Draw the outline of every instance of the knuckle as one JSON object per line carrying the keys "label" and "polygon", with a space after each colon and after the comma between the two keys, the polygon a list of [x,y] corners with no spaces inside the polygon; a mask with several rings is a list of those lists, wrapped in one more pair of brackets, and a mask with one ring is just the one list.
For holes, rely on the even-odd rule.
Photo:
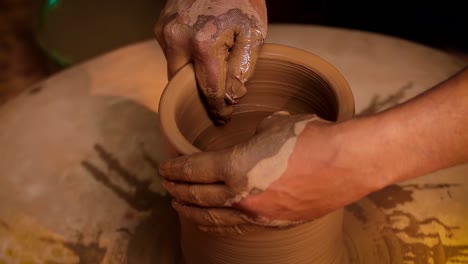
{"label": "knuckle", "polygon": [[222,180],[224,181],[229,188],[229,195],[233,196],[238,193],[239,189],[244,187],[243,176],[245,176],[242,171],[244,170],[243,165],[247,162],[246,157],[249,150],[246,145],[241,144],[233,147],[229,153],[225,153],[221,160],[218,164],[221,164],[219,173],[221,173]]}
{"label": "knuckle", "polygon": [[194,40],[193,41],[193,45],[196,52],[200,55],[208,55],[209,48],[211,45],[211,43],[204,41],[197,37],[198,33],[197,33]]}
{"label": "knuckle", "polygon": [[236,155],[239,149],[239,145],[235,145],[230,151],[228,150],[223,151],[218,154],[220,155],[217,155],[218,161],[217,159],[217,164],[219,164],[220,172],[221,173],[223,178],[229,177],[235,171],[232,169],[236,169],[236,165],[232,163],[235,161],[231,158],[237,158],[235,157],[239,155]]}
{"label": "knuckle", "polygon": [[158,38],[158,35],[160,39],[171,45],[175,43],[177,39],[182,37],[182,35],[180,32],[178,24],[174,21],[171,21],[163,25],[157,25],[155,29],[155,33]]}
{"label": "knuckle", "polygon": [[162,36],[166,41],[172,39],[174,37],[173,24],[169,23],[170,24],[167,24],[162,28],[161,33]]}
{"label": "knuckle", "polygon": [[199,44],[204,42],[204,39],[206,39],[205,34],[201,31],[196,31],[194,34],[194,44],[200,45]]}

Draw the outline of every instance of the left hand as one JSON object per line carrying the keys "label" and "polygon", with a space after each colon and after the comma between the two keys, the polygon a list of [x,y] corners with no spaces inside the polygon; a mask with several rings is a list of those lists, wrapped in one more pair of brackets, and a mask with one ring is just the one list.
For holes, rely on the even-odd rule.
{"label": "left hand", "polygon": [[200,92],[205,97],[208,111],[214,122],[221,124],[227,123],[231,117],[233,104],[247,92],[245,84],[253,74],[258,55],[266,37],[267,31],[267,20],[266,5],[264,0],[194,0],[190,1],[168,0],[155,26],[155,37],[163,50],[167,61],[168,73],[169,80],[180,69],[187,64],[193,62],[197,81]]}

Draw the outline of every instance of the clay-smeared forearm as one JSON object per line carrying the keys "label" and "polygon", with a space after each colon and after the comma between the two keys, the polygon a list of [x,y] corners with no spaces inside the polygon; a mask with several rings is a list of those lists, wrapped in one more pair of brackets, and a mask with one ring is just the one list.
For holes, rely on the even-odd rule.
{"label": "clay-smeared forearm", "polygon": [[181,68],[187,64],[193,62],[195,67],[196,77],[199,87],[206,99],[209,112],[215,122],[222,123],[229,121],[232,111],[232,104],[247,92],[244,84],[253,74],[258,53],[266,37],[267,31],[267,20],[266,5],[264,0],[168,0],[155,27],[155,35],[167,59],[169,79]]}

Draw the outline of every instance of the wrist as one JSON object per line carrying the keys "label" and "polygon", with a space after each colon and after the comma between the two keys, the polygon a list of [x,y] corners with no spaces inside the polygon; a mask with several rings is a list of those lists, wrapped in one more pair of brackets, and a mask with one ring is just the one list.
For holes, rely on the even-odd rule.
{"label": "wrist", "polygon": [[361,196],[381,189],[393,183],[399,178],[401,173],[396,165],[398,155],[390,151],[389,146],[393,144],[391,132],[387,130],[383,121],[379,115],[355,118],[344,122],[334,124],[331,128],[332,140],[333,144],[337,150],[337,154],[335,160],[335,167],[344,168],[347,174],[348,180],[353,183],[358,190],[361,190]]}
{"label": "wrist", "polygon": [[[328,187],[338,190],[346,190],[346,194],[337,199],[342,199],[341,203],[357,200],[392,183],[395,175],[383,161],[382,150],[378,144],[379,140],[378,136],[372,132],[374,123],[366,118],[358,118],[340,123],[332,123],[316,121],[309,123],[299,136],[293,153],[289,161],[287,175],[295,175],[295,177],[302,177],[304,186],[308,186],[326,183]],[[303,191],[307,201],[307,195],[316,195],[306,193],[309,191]]]}

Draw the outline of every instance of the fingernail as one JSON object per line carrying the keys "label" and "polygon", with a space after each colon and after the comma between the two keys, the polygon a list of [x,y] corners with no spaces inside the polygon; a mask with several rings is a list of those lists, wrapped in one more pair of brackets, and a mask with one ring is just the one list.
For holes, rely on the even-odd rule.
{"label": "fingernail", "polygon": [[225,98],[224,98],[226,102],[226,103],[231,105],[236,103],[236,100],[232,97],[234,96],[230,96],[227,92],[225,95]]}

